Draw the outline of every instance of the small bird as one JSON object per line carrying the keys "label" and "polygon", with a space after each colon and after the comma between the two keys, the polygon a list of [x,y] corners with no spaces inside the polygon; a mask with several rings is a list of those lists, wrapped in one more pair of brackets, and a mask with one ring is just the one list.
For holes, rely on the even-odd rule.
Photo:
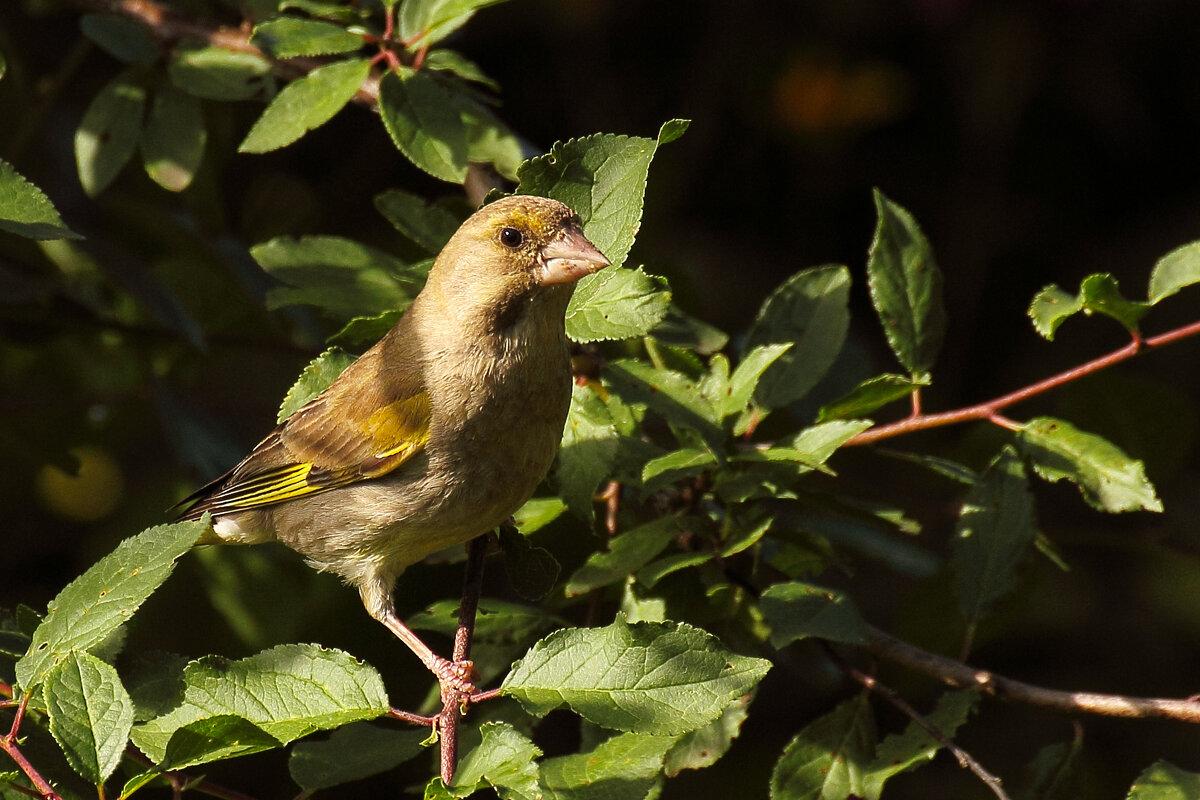
{"label": "small bird", "polygon": [[511,516],[529,498],[550,467],[561,438],[570,401],[571,370],[564,315],[576,280],[609,265],[608,259],[584,236],[579,218],[562,202],[530,196],[509,196],[483,207],[464,222],[435,260],[423,289],[394,327],[317,396],[281,423],[230,471],[184,500],[184,520],[212,514],[213,526],[200,542],[250,544],[277,540],[301,554],[318,570],[334,572],[359,591],[366,610],[414,651],[444,687],[471,692],[471,664],[451,662],[436,655],[397,617],[391,593],[403,569],[442,549],[486,533]]}

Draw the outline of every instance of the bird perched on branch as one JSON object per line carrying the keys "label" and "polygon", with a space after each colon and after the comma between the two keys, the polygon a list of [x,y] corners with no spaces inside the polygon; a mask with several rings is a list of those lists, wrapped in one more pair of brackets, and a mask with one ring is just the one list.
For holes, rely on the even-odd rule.
{"label": "bird perched on branch", "polygon": [[315,398],[286,419],[229,472],[185,499],[187,520],[211,513],[214,526],[201,542],[250,544],[277,540],[302,554],[315,569],[334,572],[358,589],[367,611],[409,646],[445,687],[471,692],[471,667],[438,657],[397,617],[391,596],[395,580],[405,568],[432,553],[495,529],[527,500],[548,470],[559,445],[570,400],[571,370],[563,320],[574,282],[610,263],[584,235],[578,217],[556,200],[514,195],[485,206],[462,224],[435,260],[422,291],[396,325]]}

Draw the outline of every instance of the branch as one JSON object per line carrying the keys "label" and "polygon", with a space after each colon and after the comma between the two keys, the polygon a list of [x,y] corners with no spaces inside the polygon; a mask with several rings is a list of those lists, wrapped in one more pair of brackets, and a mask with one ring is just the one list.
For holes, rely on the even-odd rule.
{"label": "branch", "polygon": [[849,439],[847,445],[861,445],[917,431],[976,420],[1003,420],[999,412],[1007,407],[1129,359],[1148,349],[1162,346],[1200,333],[1200,321],[1145,339],[1136,334],[1130,343],[1110,353],[1003,396],[961,409],[932,414],[916,413],[900,421],[872,428]]}
{"label": "branch", "polygon": [[976,687],[984,693],[999,699],[1071,714],[1088,714],[1111,717],[1140,719],[1157,718],[1200,724],[1200,697],[1182,699],[1134,697],[1119,695],[1054,690],[1026,683],[972,667],[959,661],[918,648],[872,627],[866,649],[877,657],[897,663],[927,675],[955,688]]}
{"label": "branch", "polygon": [[[61,800],[60,797],[25,756],[18,746],[18,738],[19,730],[25,714],[29,696],[25,692],[16,708],[14,719],[9,733],[0,738],[0,747],[17,765],[36,789],[37,795],[47,800]],[[11,697],[12,687],[4,684],[7,694]]]}

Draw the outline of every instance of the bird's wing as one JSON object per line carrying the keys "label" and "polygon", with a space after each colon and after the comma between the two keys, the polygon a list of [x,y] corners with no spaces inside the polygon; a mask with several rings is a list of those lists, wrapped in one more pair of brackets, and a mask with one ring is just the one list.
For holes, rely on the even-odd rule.
{"label": "bird's wing", "polygon": [[342,412],[339,407],[351,399],[343,395],[320,396],[284,421],[230,472],[202,488],[180,504],[193,503],[182,516],[186,519],[198,519],[205,511],[213,515],[267,506],[389,474],[422,450],[429,436],[431,408],[428,392],[419,390],[381,404],[363,420]]}

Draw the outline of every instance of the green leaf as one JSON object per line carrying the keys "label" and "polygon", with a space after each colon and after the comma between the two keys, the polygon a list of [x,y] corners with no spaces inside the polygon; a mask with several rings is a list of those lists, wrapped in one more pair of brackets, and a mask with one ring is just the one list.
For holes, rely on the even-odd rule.
{"label": "green leaf", "polygon": [[[517,193],[552,197],[571,207],[583,219],[586,236],[618,267],[623,263],[631,247],[640,223],[649,165],[659,145],[678,137],[686,127],[686,122],[674,120],[661,127],[659,140],[602,134],[556,143],[548,154],[525,161],[518,170],[519,183]],[[581,279],[577,292],[598,277],[602,273]]]}
{"label": "green leaf", "polygon": [[0,230],[37,240],[59,239],[66,238],[75,239],[82,238],[67,227],[51,202],[41,190],[22,176],[8,163],[0,159]]}
{"label": "green leaf", "polygon": [[712,635],[683,623],[628,623],[620,618],[605,628],[559,630],[537,643],[513,668],[502,685],[503,693],[516,698],[529,713],[539,717],[563,705],[590,721],[608,728],[639,733],[683,734],[714,721],[733,699],[747,692],[762,679],[771,665],[768,661],[736,655],[727,649]]}
{"label": "green leaf", "polygon": [[1200,773],[1185,771],[1164,760],[1159,760],[1142,772],[1131,787],[1126,800],[1190,800],[1200,796]]}
{"label": "green leaf", "polygon": [[200,101],[193,96],[165,83],[157,91],[141,135],[141,147],[144,167],[151,179],[168,191],[181,192],[189,186],[201,164],[207,140],[207,131]]}
{"label": "green leaf", "polygon": [[381,678],[375,670],[343,652],[307,645],[282,645],[236,662],[211,655],[189,664],[184,672],[185,694],[171,711],[134,728],[131,737],[134,744],[157,763],[165,757],[167,745],[175,731],[196,721],[220,715],[236,715],[252,723],[268,735],[285,744],[320,729],[335,728],[351,722],[375,718],[387,712],[389,706]]}
{"label": "green leaf", "polygon": [[539,800],[542,796],[538,786],[539,769],[536,761],[542,754],[540,748],[510,725],[502,722],[489,722],[480,726],[481,742],[463,758],[447,788],[454,797],[465,797],[487,786],[495,787],[501,798],[517,800]]}
{"label": "green leaf", "polygon": [[268,152],[291,144],[308,132],[326,123],[353,98],[371,70],[368,59],[352,59],[332,63],[315,69],[285,87],[269,104],[238,147],[238,152],[255,153]]}
{"label": "green leaf", "polygon": [[748,714],[750,695],[744,695],[734,700],[714,722],[680,737],[667,754],[665,759],[664,768],[667,775],[672,777],[685,769],[701,769],[712,765],[729,750]]}
{"label": "green leaf", "polygon": [[772,800],[845,800],[852,795],[865,796],[868,766],[875,748],[875,725],[867,694],[863,692],[808,725],[789,742],[776,764],[770,780],[770,796]]}
{"label": "green leaf", "polygon": [[501,87],[497,82],[485,74],[479,66],[456,51],[445,49],[435,49],[429,51],[424,61],[423,68],[447,71],[464,80],[481,84],[498,93]]}
{"label": "green leaf", "polygon": [[1200,240],[1179,247],[1162,257],[1154,266],[1149,283],[1148,298],[1150,304],[1156,304],[1187,286],[1200,282]]}
{"label": "green leaf", "polygon": [[1065,478],[1077,484],[1086,501],[1095,508],[1112,513],[1137,510],[1162,511],[1162,506],[1153,486],[1146,478],[1142,461],[1128,457],[1122,450],[1102,437],[1079,430],[1066,421],[1047,417],[1040,417],[1029,421],[1021,427],[1018,440],[1024,455],[1032,464],[1036,473],[1045,480],[1055,482]]}
{"label": "green leaf", "polygon": [[297,57],[331,55],[357,51],[364,46],[363,36],[348,31],[341,25],[319,20],[282,16],[256,24],[250,42],[277,58],[284,59]]}
{"label": "green leaf", "polygon": [[793,345],[789,342],[757,345],[747,351],[730,377],[728,391],[718,407],[718,415],[723,418],[739,413],[746,409],[765,375],[778,363],[787,356]]}
{"label": "green leaf", "polygon": [[644,464],[641,475],[643,487],[641,493],[642,497],[647,497],[654,492],[684,478],[696,476],[718,464],[716,458],[711,451],[695,448],[684,448],[649,460]]}
{"label": "green leaf", "polygon": [[624,733],[605,740],[590,751],[547,759],[541,764],[541,785],[546,800],[649,800],[657,796],[662,779],[664,756],[676,741],[674,737]]}
{"label": "green leaf", "polygon": [[405,309],[423,286],[428,262],[407,265],[387,253],[351,240],[334,236],[311,236],[298,239],[282,236],[252,247],[250,253],[263,269],[289,286],[272,289],[268,294],[268,306],[273,309],[291,305],[314,305],[334,317],[342,319]]}
{"label": "green leaf", "polygon": [[[527,642],[538,635],[562,624],[561,619],[539,607],[489,598],[482,598],[478,606],[473,638],[475,642],[496,643]],[[434,603],[425,610],[408,618],[405,622],[415,630],[426,630],[452,636],[457,631],[460,605],[459,600],[445,600]]]}
{"label": "green leaf", "polygon": [[1074,298],[1052,283],[1035,296],[1028,312],[1038,333],[1048,340],[1052,340],[1059,325],[1068,317],[1081,311],[1086,314],[1100,313],[1115,319],[1131,332],[1136,331],[1139,322],[1153,303],[1130,301],[1121,296],[1117,282],[1111,274],[1097,274],[1088,275],[1082,282],[1078,295]]}
{"label": "green leaf", "polygon": [[663,344],[706,355],[710,355],[723,349],[729,341],[728,335],[713,326],[687,314],[672,304],[668,309],[667,314],[652,332],[655,340]]}
{"label": "green leaf", "polygon": [[888,403],[907,397],[920,386],[928,386],[930,381],[927,375],[914,378],[893,374],[884,374],[867,380],[860,384],[847,394],[821,408],[816,421],[823,422],[832,420],[862,418]]}
{"label": "green leaf", "polygon": [[224,714],[197,719],[174,730],[167,744],[161,766],[164,769],[183,769],[191,766],[248,755],[281,747],[282,743],[249,721],[237,715]]}
{"label": "green leaf", "polygon": [[[865,797],[874,800],[880,796],[885,782],[896,775],[914,768],[933,759],[942,746],[917,721],[909,722],[903,733],[889,735],[879,745],[865,778]],[[979,693],[974,687],[946,692],[940,697],[934,710],[923,719],[940,732],[946,740],[952,740],[959,729],[978,705]]]}
{"label": "green leaf", "polygon": [[1020,794],[1021,800],[1075,800],[1084,795],[1084,789],[1081,740],[1077,738],[1070,742],[1060,742],[1043,747],[1026,768],[1026,790]]}
{"label": "green leaf", "polygon": [[464,182],[470,161],[493,163],[503,175],[514,176],[521,157],[521,147],[514,134],[488,110],[462,92],[447,86],[431,72],[403,69],[400,74],[390,71],[381,79],[379,106],[384,125],[396,146],[415,166],[442,180],[455,183]]}
{"label": "green leaf", "polygon": [[302,788],[309,791],[315,791],[355,781],[388,771],[424,752],[423,741],[429,737],[424,729],[398,729],[377,727],[368,723],[354,723],[335,730],[327,740],[299,742],[292,748],[288,762],[288,770],[293,780]]}
{"label": "green leaf", "polygon": [[567,509],[566,503],[558,496],[531,498],[513,515],[516,526],[521,533],[527,536],[554,521]]}
{"label": "green leaf", "polygon": [[285,396],[277,416],[277,423],[281,423],[327,388],[341,373],[347,367],[357,359],[353,356],[335,347],[326,350],[309,363]]}
{"label": "green leaf", "polygon": [[567,597],[577,596],[602,587],[623,581],[626,576],[638,570],[661,553],[680,532],[680,522],[675,516],[664,516],[653,521],[633,528],[609,540],[607,550],[592,553],[587,559],[571,576],[565,584],[564,592]]}
{"label": "green leaf", "polygon": [[755,401],[769,409],[780,408],[805,396],[828,371],[840,351],[848,329],[850,276],[847,267],[839,265],[827,265],[798,272],[777,288],[764,302],[746,338],[745,350],[771,343],[792,343],[792,348],[784,354],[765,372],[754,393]]}
{"label": "green leaf", "polygon": [[405,0],[397,16],[397,36],[414,48],[426,47],[444,38],[467,22],[477,10],[504,1],[500,0]]}
{"label": "green leaf", "polygon": [[153,651],[137,658],[133,672],[127,676],[125,681],[134,707],[135,721],[142,722],[166,712],[174,705],[184,688],[182,673],[188,661],[184,656],[158,651]]}
{"label": "green leaf", "polygon": [[931,247],[917,223],[908,211],[888,198],[876,188],[874,196],[877,213],[877,224],[867,261],[868,285],[872,301],[880,317],[889,344],[903,366],[913,375],[922,375],[931,369],[944,339],[946,320],[942,300],[942,275],[936,264]]}
{"label": "green leaf", "polygon": [[643,361],[632,359],[623,359],[611,362],[605,366],[604,374],[615,392],[627,403],[643,403],[673,425],[681,425],[699,433],[714,452],[722,448],[726,435],[718,425],[717,414],[711,403],[700,393],[698,382],[688,376],[673,370],[656,368]]}
{"label": "green leaf", "polygon": [[712,560],[715,556],[713,552],[701,551],[699,552],[686,552],[672,554],[652,562],[639,570],[636,575],[638,582],[647,588],[652,588],[661,580],[669,575],[700,565]]}
{"label": "green leaf", "polygon": [[80,27],[86,37],[112,56],[127,63],[150,64],[157,60],[159,52],[154,40],[145,26],[125,17],[114,14],[85,14],[80,20]]}
{"label": "green leaf", "polygon": [[97,195],[112,182],[133,154],[137,147],[142,126],[146,95],[145,89],[136,80],[129,70],[121,73],[102,88],[89,105],[75,133],[74,146],[78,174],[85,192],[90,196]]}
{"label": "green leaf", "polygon": [[208,522],[200,521],[156,526],[121,542],[113,552],[103,558],[63,589],[48,605],[46,615],[35,631],[28,651],[17,664],[16,673],[19,684],[27,691],[36,687],[53,667],[74,651],[86,651],[107,640],[170,575],[177,559],[187,552],[208,527]]}
{"label": "green leaf", "polygon": [[1082,310],[1082,299],[1078,296],[1073,296],[1059,288],[1057,285],[1052,284],[1043,288],[1033,299],[1027,313],[1030,317],[1037,332],[1046,339],[1052,341],[1059,325],[1066,319]]}
{"label": "green leaf", "polygon": [[618,453],[618,435],[608,406],[590,385],[576,385],[572,389],[572,401],[559,451],[555,473],[560,495],[572,512],[583,519],[590,520],[594,517],[593,498],[601,481],[609,476]]}
{"label": "green leaf", "polygon": [[671,294],[664,278],[645,274],[641,269],[608,268],[579,282],[569,302],[566,314],[567,337],[576,342],[623,339],[645,335],[665,317],[671,300]]}
{"label": "green leaf", "polygon": [[952,544],[955,590],[964,619],[972,629],[987,615],[997,600],[1010,591],[1016,578],[1017,568],[1035,538],[1036,524],[1032,495],[1029,491],[1023,464],[1013,447],[1005,446],[974,486],[968,491],[961,510]]}
{"label": "green leaf", "polygon": [[771,585],[761,596],[761,606],[764,617],[771,628],[770,644],[779,650],[792,642],[811,637],[852,644],[864,644],[869,636],[869,628],[850,599],[842,593],[805,583],[791,582]]}
{"label": "green leaf", "polygon": [[545,597],[553,588],[561,571],[561,565],[547,549],[532,544],[527,537],[502,526],[499,538],[499,544],[504,557],[504,567],[511,586],[518,595],[526,600],[535,601]]}
{"label": "green leaf", "polygon": [[72,652],[47,674],[43,691],[49,718],[50,730],[74,770],[89,782],[99,785],[113,773],[121,760],[134,719],[133,705],[114,668],[87,652]]}
{"label": "green leaf", "polygon": [[856,419],[858,420],[836,420],[815,424],[804,429],[793,439],[793,447],[803,455],[805,463],[812,465],[822,465],[843,445],[855,436],[870,428],[873,423],[869,420]]}
{"label": "green leaf", "polygon": [[370,15],[370,9],[343,5],[338,2],[323,2],[319,0],[281,0],[278,5],[278,10],[282,12],[293,9],[299,10],[311,16],[347,24],[366,21]]}
{"label": "green leaf", "polygon": [[427,201],[418,195],[400,189],[391,189],[374,197],[375,207],[398,231],[431,254],[438,253],[458,228],[462,220],[444,207]]}
{"label": "green leaf", "polygon": [[180,47],[175,49],[167,68],[169,79],[179,88],[198,98],[231,101],[248,99],[272,91],[274,85],[270,62],[257,54],[231,51],[214,46],[194,48]]}

